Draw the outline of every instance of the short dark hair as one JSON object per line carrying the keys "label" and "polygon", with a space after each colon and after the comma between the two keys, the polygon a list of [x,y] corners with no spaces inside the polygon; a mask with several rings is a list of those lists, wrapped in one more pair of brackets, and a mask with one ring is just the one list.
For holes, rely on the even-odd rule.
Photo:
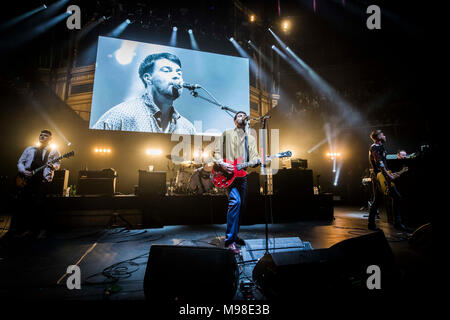
{"label": "short dark hair", "polygon": [[382,130],[377,129],[377,130],[372,131],[370,135],[370,137],[374,142],[378,140],[378,136],[382,133]]}
{"label": "short dark hair", "polygon": [[243,114],[247,115],[246,112],[242,111],[238,111],[235,115],[234,117],[234,121],[235,121],[238,115],[239,114]]}
{"label": "short dark hair", "polygon": [[51,136],[52,136],[52,135],[51,131],[47,129],[43,129],[40,133],[45,133]]}
{"label": "short dark hair", "polygon": [[144,59],[140,65],[138,73],[139,73],[139,76],[144,84],[145,88],[147,85],[145,81],[144,82],[143,75],[146,73],[153,73],[155,61],[162,59],[166,59],[171,61],[175,63],[181,67],[181,62],[178,57],[170,53],[164,52],[166,53],[158,53],[149,55]]}

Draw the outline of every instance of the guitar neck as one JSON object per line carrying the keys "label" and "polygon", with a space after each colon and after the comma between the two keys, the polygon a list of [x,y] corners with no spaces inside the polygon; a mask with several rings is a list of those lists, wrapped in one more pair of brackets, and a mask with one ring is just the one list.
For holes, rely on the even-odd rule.
{"label": "guitar neck", "polygon": [[245,169],[250,166],[257,165],[261,163],[260,159],[255,160],[257,161],[251,161],[242,163],[237,165],[237,169],[240,170]]}
{"label": "guitar neck", "polygon": [[33,169],[33,174],[34,174],[44,169],[50,164],[56,163],[57,162],[63,158],[65,156],[60,156],[62,157],[59,157],[48,162],[44,165],[34,170]]}

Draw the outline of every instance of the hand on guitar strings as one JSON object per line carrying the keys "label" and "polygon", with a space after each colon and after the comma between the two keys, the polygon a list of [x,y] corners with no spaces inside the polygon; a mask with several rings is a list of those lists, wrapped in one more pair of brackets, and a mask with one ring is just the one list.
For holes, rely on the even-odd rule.
{"label": "hand on guitar strings", "polygon": [[234,166],[226,162],[222,162],[224,163],[221,163],[221,167],[227,172],[229,173],[233,173],[234,171]]}

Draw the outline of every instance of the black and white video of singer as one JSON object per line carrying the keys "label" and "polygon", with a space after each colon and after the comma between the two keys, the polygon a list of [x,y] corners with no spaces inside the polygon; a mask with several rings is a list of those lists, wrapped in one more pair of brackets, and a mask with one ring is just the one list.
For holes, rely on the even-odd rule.
{"label": "black and white video of singer", "polygon": [[180,59],[175,55],[168,53],[156,53],[147,56],[140,65],[138,74],[145,87],[145,92],[142,96],[129,101],[123,102],[115,106],[103,114],[93,127],[94,129],[132,131],[162,133],[195,134],[195,129],[192,123],[180,114],[173,106],[175,100],[182,94],[183,86],[182,68]]}

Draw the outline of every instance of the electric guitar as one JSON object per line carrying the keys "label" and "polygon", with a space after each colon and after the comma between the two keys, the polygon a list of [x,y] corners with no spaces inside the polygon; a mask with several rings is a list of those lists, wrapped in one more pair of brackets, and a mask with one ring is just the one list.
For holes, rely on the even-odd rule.
{"label": "electric guitar", "polygon": [[[393,181],[388,181],[385,177],[382,172],[378,172],[380,173],[377,173],[377,179],[380,185],[381,192],[385,195],[388,195],[389,193],[389,189],[395,187],[395,185]],[[404,173],[408,171],[408,167],[405,166],[399,171],[395,173],[399,175],[399,176]],[[391,175],[392,173],[392,171],[388,171]]]}
{"label": "electric guitar", "polygon": [[44,165],[31,171],[32,175],[28,177],[21,173],[18,173],[17,177],[16,178],[16,186],[19,188],[24,188],[29,182],[35,174],[45,169],[49,164],[53,164],[59,161],[64,158],[68,158],[74,156],[74,151],[71,151],[59,157],[48,162]]}
{"label": "electric guitar", "polygon": [[[211,173],[211,179],[214,185],[218,188],[226,188],[230,186],[236,177],[243,177],[247,175],[247,173],[245,170],[247,167],[256,165],[261,164],[260,158],[254,161],[246,162],[242,162],[242,158],[239,158],[231,162],[225,159],[223,161],[233,165],[234,169],[232,173],[229,173],[225,170],[218,164],[214,164]],[[278,158],[289,157],[293,156],[291,151],[286,151],[268,157],[268,159],[273,159]]]}

